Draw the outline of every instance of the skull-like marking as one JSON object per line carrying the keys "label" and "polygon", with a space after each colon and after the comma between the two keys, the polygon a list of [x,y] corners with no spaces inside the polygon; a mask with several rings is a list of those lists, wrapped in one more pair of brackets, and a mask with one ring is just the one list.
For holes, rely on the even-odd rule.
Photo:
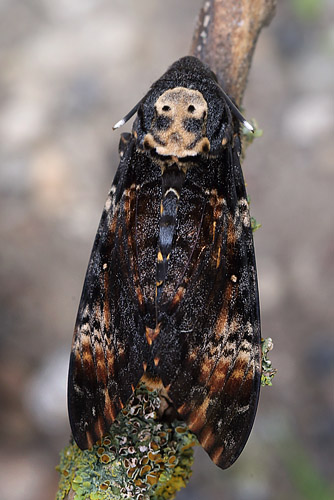
{"label": "skull-like marking", "polygon": [[207,103],[203,96],[199,91],[181,87],[175,87],[164,92],[157,100],[155,104],[155,116],[152,122],[151,131],[144,137],[144,147],[147,149],[155,149],[159,155],[180,157],[195,156],[201,153],[208,153],[210,149],[210,143],[206,135],[206,125],[208,109]]}

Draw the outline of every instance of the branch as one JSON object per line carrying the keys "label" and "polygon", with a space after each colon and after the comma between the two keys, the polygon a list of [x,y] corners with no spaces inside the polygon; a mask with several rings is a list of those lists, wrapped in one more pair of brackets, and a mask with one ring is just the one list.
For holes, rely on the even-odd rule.
{"label": "branch", "polygon": [[257,39],[262,28],[269,24],[275,13],[276,0],[206,0],[200,12],[192,43],[190,52],[208,65],[216,74],[219,82],[223,87],[227,94],[234,98],[237,105],[241,104]]}
{"label": "branch", "polygon": [[187,483],[191,475],[191,468],[193,461],[193,447],[198,441],[183,422],[175,420],[171,422],[162,422],[158,412],[162,404],[157,390],[149,391],[144,385],[140,384],[126,406],[120,413],[112,426],[110,433],[94,445],[92,449],[83,451],[73,442],[61,452],[60,464],[57,468],[60,474],[59,487],[56,500],[119,500],[132,498],[139,500],[156,500],[174,498],[176,492]]}

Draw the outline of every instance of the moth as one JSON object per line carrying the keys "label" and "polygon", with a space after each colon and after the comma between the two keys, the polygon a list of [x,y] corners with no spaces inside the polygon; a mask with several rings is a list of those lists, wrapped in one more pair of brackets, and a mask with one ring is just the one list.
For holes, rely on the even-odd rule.
{"label": "moth", "polygon": [[153,84],[145,96],[115,128],[123,124],[136,113],[132,133],[122,134],[120,142],[120,163],[105,205],[87,270],[74,333],[69,369],[68,390],[69,417],[74,439],[81,449],[88,448],[105,435],[141,379],[162,388],[180,418],[185,420],[215,464],[224,469],[235,461],[244,447],[252,427],[258,403],[261,371],[259,302],[250,214],[240,161],[241,148],[240,123],[252,128],[220,86],[213,72],[195,57],[184,57],[174,63],[162,77]]}

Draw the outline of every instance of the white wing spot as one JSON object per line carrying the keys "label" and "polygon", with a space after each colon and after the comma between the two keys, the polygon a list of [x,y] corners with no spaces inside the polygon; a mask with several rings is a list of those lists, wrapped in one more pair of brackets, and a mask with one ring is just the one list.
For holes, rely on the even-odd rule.
{"label": "white wing spot", "polygon": [[110,210],[111,206],[111,204],[112,202],[110,197],[108,197],[105,204],[105,210],[108,211]]}

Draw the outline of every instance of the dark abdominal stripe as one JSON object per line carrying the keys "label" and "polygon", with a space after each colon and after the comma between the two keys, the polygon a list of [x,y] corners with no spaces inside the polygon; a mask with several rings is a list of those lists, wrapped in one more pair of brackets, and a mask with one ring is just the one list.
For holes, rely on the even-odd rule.
{"label": "dark abdominal stripe", "polygon": [[159,225],[159,232],[156,281],[157,293],[157,301],[160,298],[164,282],[167,276],[168,265],[168,261],[172,246],[176,223],[177,209],[181,191],[185,176],[185,173],[175,164],[166,168],[162,175],[162,190],[161,215]]}

